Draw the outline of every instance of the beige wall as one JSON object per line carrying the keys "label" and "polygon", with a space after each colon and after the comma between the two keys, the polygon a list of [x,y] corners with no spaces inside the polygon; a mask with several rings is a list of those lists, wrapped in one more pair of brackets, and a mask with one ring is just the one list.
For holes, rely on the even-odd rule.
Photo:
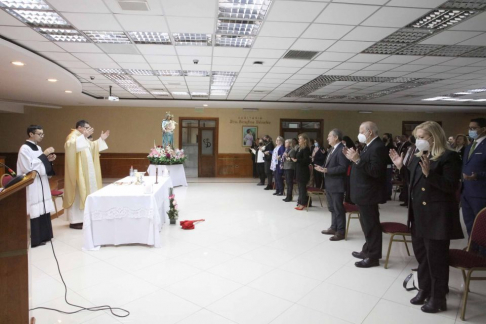
{"label": "beige wall", "polygon": [[[26,137],[25,130],[29,124],[39,124],[43,126],[46,136],[41,146],[45,147],[52,146],[59,152],[63,152],[64,139],[77,120],[87,119],[95,129],[95,139],[99,137],[100,131],[110,129],[111,135],[108,141],[110,153],[146,153],[156,140],[157,144],[161,144],[161,122],[168,108],[133,108],[121,107],[117,108],[95,107],[68,107],[60,109],[52,109],[25,107],[25,114],[4,113],[0,114],[0,152],[16,152]],[[332,128],[339,128],[346,134],[355,139],[360,122],[371,120],[377,123],[381,134],[388,131],[394,135],[400,134],[402,129],[402,121],[413,121],[432,120],[441,121],[448,136],[466,132],[469,119],[474,118],[478,114],[433,114],[397,112],[375,112],[371,114],[360,114],[354,111],[312,111],[290,110],[261,110],[254,112],[245,112],[240,109],[206,109],[202,112],[197,112],[193,109],[175,108],[169,110],[174,114],[176,122],[181,117],[219,117],[219,153],[244,153],[246,149],[242,145],[242,118],[249,117],[258,118],[259,124],[252,123],[247,125],[258,125],[258,136],[269,134],[274,138],[279,134],[279,118],[324,119],[324,138]],[[175,137],[175,146],[179,146],[178,128]]]}

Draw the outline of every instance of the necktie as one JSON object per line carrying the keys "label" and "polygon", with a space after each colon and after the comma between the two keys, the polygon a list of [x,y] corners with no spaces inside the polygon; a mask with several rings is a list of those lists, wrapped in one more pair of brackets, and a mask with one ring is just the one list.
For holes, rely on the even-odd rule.
{"label": "necktie", "polygon": [[327,166],[329,160],[331,155],[332,155],[332,154],[334,150],[334,147],[328,155],[326,159],[325,165]]}
{"label": "necktie", "polygon": [[477,140],[476,142],[475,140],[469,152],[468,158],[469,160],[473,152],[474,151],[477,144]]}
{"label": "necktie", "polygon": [[368,145],[365,145],[365,146],[362,151],[363,154],[367,149],[368,147]]}

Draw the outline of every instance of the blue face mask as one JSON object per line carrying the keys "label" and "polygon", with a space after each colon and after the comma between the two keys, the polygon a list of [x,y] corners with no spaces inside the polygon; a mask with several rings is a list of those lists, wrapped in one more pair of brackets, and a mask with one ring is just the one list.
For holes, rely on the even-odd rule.
{"label": "blue face mask", "polygon": [[478,136],[477,130],[469,130],[469,137],[473,139],[476,139]]}
{"label": "blue face mask", "polygon": [[314,145],[316,147],[318,147],[318,143],[316,141]]}

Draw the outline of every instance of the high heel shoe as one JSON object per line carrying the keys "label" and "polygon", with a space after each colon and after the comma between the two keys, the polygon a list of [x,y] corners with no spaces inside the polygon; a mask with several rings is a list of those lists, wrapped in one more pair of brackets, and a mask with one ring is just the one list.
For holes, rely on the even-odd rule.
{"label": "high heel shoe", "polygon": [[431,297],[425,305],[421,307],[421,311],[428,313],[436,313],[442,311],[447,311],[447,303],[445,298],[443,299],[438,299]]}
{"label": "high heel shoe", "polygon": [[410,303],[414,305],[424,305],[425,302],[429,299],[430,295],[430,293],[420,289],[415,297],[410,300]]}
{"label": "high heel shoe", "polygon": [[299,206],[294,209],[299,210],[300,210],[300,211],[304,209],[304,206]]}

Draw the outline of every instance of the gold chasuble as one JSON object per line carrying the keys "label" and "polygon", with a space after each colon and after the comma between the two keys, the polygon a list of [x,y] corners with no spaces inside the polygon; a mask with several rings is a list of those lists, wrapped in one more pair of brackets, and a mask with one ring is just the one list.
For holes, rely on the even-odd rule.
{"label": "gold chasuble", "polygon": [[[68,136],[64,147],[65,151],[65,165],[64,188],[64,199],[63,206],[66,210],[71,207],[76,208],[80,210],[84,210],[86,198],[90,194],[102,188],[102,181],[99,156],[100,146],[107,146],[101,138],[96,141],[92,141],[85,139],[83,134],[74,128]],[[73,206],[74,203],[77,195],[79,196],[79,206]],[[103,147],[101,150],[107,149]]]}

